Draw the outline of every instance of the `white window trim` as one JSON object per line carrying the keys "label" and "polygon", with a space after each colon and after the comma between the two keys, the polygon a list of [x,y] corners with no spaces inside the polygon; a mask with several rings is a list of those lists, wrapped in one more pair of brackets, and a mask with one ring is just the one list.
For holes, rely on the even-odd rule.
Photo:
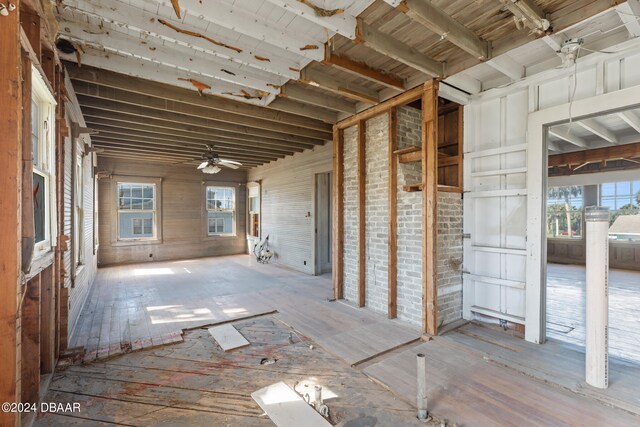
{"label": "white window trim", "polygon": [[[202,197],[203,203],[203,220],[204,236],[205,240],[212,239],[230,237],[237,237],[237,217],[238,213],[237,206],[237,188],[230,183],[203,182],[203,193]],[[207,206],[207,198],[208,188],[212,187],[229,189],[232,191],[233,207],[232,211],[233,213],[232,231],[229,233],[210,233],[209,230],[209,217],[208,219],[209,210]],[[214,210],[213,211],[227,212],[230,210]]]}
{"label": "white window trim", "polygon": [[55,134],[55,109],[57,104],[55,99],[37,68],[32,65],[32,90],[31,99],[35,101],[39,106],[40,111],[44,112],[44,117],[37,118],[43,124],[46,120],[47,126],[46,132],[43,125],[39,126],[39,144],[48,144],[46,164],[42,163],[43,159],[39,159],[41,164],[33,165],[33,171],[43,176],[45,184],[45,191],[48,197],[45,200],[45,221],[44,240],[35,244],[33,258],[36,259],[44,256],[51,251],[53,246],[57,245],[57,216],[55,152],[56,145]]}
{"label": "white window trim", "polygon": [[[112,246],[126,246],[146,244],[155,244],[162,243],[162,186],[162,178],[114,175],[111,179],[112,188],[111,193],[113,198],[111,202],[112,227],[111,240]],[[145,185],[152,184],[155,186],[154,193],[154,235],[153,237],[131,238],[120,238],[119,233],[119,200],[118,183],[141,184]],[[137,210],[134,212],[151,212],[147,210]]]}

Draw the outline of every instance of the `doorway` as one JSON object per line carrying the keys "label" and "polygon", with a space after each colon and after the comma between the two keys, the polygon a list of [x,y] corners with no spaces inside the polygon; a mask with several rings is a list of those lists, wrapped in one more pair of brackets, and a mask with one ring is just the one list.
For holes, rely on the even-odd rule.
{"label": "doorway", "polygon": [[315,271],[317,275],[332,272],[332,220],[331,216],[332,208],[332,195],[332,176],[331,172],[315,174]]}

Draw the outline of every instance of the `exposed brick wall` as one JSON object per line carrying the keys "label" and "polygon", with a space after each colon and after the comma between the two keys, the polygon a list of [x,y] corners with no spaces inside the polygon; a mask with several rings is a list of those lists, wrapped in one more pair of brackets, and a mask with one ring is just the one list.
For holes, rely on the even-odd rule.
{"label": "exposed brick wall", "polygon": [[[387,279],[388,259],[388,115],[382,115],[367,121],[366,156],[366,292],[366,306],[378,312],[387,313],[388,283]],[[420,162],[398,164],[397,221],[398,271],[397,305],[398,319],[421,326],[422,318],[422,192],[404,192],[403,185],[419,183],[422,175]],[[439,323],[443,325],[461,318],[462,312],[462,200],[460,194],[439,192],[438,197],[438,301]],[[344,130],[344,294],[346,299],[355,302],[357,298],[358,258],[357,165],[357,126]],[[400,107],[398,111],[398,149],[421,144],[421,110],[409,107]]]}
{"label": "exposed brick wall", "polygon": [[[422,182],[421,162],[413,163],[398,163],[397,217],[398,221],[397,230],[397,266],[398,270],[397,285],[397,313],[399,319],[418,325],[422,323],[422,192],[405,192],[402,186]],[[398,108],[398,128],[397,149],[421,145],[421,110],[409,107]]]}
{"label": "exposed brick wall", "polygon": [[438,286],[438,320],[440,324],[447,324],[462,318],[462,272],[463,246],[462,239],[462,199],[459,193],[438,192],[438,240],[437,245],[438,255],[437,264]]}
{"label": "exposed brick wall", "polygon": [[388,115],[384,114],[366,121],[366,142],[365,147],[366,169],[365,189],[366,245],[366,306],[375,311],[386,314],[388,301],[388,142]]}
{"label": "exposed brick wall", "polygon": [[343,260],[344,270],[344,277],[343,282],[345,299],[352,301],[357,301],[358,263],[358,228],[357,195],[357,140],[358,134],[357,125],[344,130],[344,134],[343,138],[344,144],[344,196],[344,256]]}

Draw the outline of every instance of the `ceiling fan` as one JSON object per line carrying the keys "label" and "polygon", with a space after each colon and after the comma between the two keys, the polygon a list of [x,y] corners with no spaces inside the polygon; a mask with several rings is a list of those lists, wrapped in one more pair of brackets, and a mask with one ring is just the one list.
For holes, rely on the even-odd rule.
{"label": "ceiling fan", "polygon": [[220,158],[218,154],[214,152],[214,145],[207,145],[206,148],[207,151],[201,155],[201,157],[192,160],[197,160],[201,159],[205,160],[196,168],[206,174],[216,174],[222,170],[220,166],[227,167],[231,169],[238,169],[242,164],[242,163],[230,160]]}

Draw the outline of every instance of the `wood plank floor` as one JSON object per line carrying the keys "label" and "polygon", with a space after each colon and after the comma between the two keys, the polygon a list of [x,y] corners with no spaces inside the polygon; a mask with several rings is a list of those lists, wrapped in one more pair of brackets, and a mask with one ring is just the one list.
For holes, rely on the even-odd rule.
{"label": "wood plank floor", "polygon": [[331,278],[327,275],[314,277],[271,265],[258,264],[248,255],[118,266],[99,269],[97,277],[70,341],[70,347],[85,348],[84,360],[89,361],[124,353],[133,350],[180,341],[182,329],[217,323],[278,310],[278,316],[332,351],[336,355],[352,365],[377,354],[418,339],[421,335],[418,329],[366,310],[360,310],[342,302],[331,302]]}
{"label": "wood plank floor", "polygon": [[[44,402],[80,403],[80,411],[73,413],[40,413],[35,426],[104,425],[147,426],[270,426],[274,425],[250,396],[252,392],[280,381],[304,394],[309,393],[314,400],[314,387],[317,383],[323,387],[323,401],[330,407],[330,421],[337,426],[425,426],[415,418],[415,409],[409,404],[397,399],[393,394],[344,362],[317,346],[310,348],[314,343],[270,314],[247,320],[236,321],[233,325],[251,342],[250,346],[228,353],[223,352],[205,328],[186,331],[184,342],[122,355],[105,361],[71,366],[55,375]],[[276,362],[265,365],[264,359]],[[293,331],[293,343],[288,339]],[[430,426],[441,425],[434,421]]]}
{"label": "wood plank floor", "polygon": [[[585,346],[585,317],[586,309],[585,294],[586,278],[584,266],[572,265],[548,264],[547,271],[547,337],[582,346]],[[640,363],[640,271],[632,271],[611,269],[609,276],[609,351],[610,355],[625,358]]]}

